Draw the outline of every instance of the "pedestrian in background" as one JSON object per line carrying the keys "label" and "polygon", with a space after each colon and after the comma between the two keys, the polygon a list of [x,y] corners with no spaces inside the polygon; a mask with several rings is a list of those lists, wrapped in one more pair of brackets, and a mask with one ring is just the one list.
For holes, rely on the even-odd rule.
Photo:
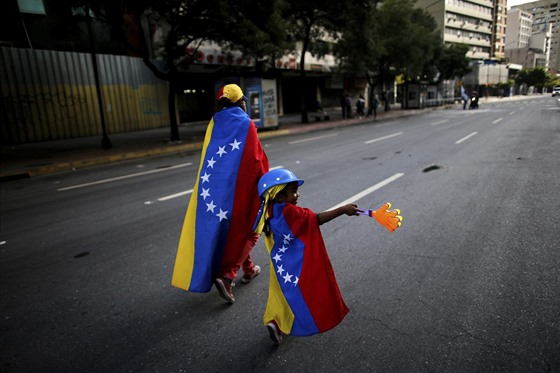
{"label": "pedestrian in background", "polygon": [[347,117],[346,110],[346,95],[348,95],[344,92],[341,97],[340,99],[341,113],[342,118],[344,119]]}
{"label": "pedestrian in background", "polygon": [[345,99],[346,113],[346,118],[352,118],[352,96],[351,98],[350,94],[346,93]]}
{"label": "pedestrian in background", "polygon": [[385,112],[390,111],[390,104],[392,100],[391,97],[393,94],[393,92],[389,90],[390,91],[384,92],[384,106],[385,104],[384,110]]}
{"label": "pedestrian in background", "polygon": [[367,117],[369,117],[373,112],[374,121],[376,121],[376,116],[377,108],[379,105],[379,99],[377,95],[373,95],[372,94],[371,99],[368,109]]}
{"label": "pedestrian in background", "polygon": [[253,223],[259,210],[260,200],[257,191],[257,182],[269,169],[268,159],[257,136],[256,127],[247,114],[246,99],[240,87],[235,84],[227,84],[218,93],[218,110],[209,123],[205,137],[197,177],[188,207],[181,234],[172,280],[172,285],[188,291],[199,292],[208,292],[214,283],[222,298],[232,304],[235,300],[233,293],[234,281],[240,268],[244,269],[241,283],[248,283],[260,273],[261,268],[253,263],[250,253],[260,236],[253,232]]}
{"label": "pedestrian in background", "polygon": [[469,101],[469,97],[466,91],[462,85],[461,87],[461,96],[463,100],[463,110],[466,110],[468,101]]}
{"label": "pedestrian in background", "polygon": [[360,94],[356,104],[357,111],[357,115],[360,119],[365,116],[365,99],[363,95],[361,94]]}

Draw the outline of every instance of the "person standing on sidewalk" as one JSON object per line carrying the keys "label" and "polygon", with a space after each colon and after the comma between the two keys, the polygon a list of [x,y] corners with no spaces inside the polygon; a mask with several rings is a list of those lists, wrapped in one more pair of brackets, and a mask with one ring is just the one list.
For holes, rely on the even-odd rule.
{"label": "person standing on sidewalk", "polygon": [[346,109],[346,118],[349,119],[353,117],[352,114],[352,98],[349,93],[346,93],[345,99]]}
{"label": "person standing on sidewalk", "polygon": [[367,117],[369,117],[373,112],[373,120],[376,121],[377,109],[379,102],[378,96],[375,94],[376,95],[372,95],[371,98],[370,104],[368,110]]}
{"label": "person standing on sidewalk", "polygon": [[347,117],[346,110],[346,93],[344,92],[341,97],[340,99],[341,113],[342,118],[344,119]]}
{"label": "person standing on sidewalk", "polygon": [[360,119],[364,117],[365,113],[364,111],[365,109],[365,99],[363,95],[361,94],[360,94],[356,104],[357,111],[357,115]]}
{"label": "person standing on sidewalk", "polygon": [[269,170],[268,159],[258,138],[256,127],[247,114],[246,99],[240,87],[235,84],[227,84],[218,93],[218,111],[211,120],[206,131],[198,173],[188,207],[181,234],[172,279],[173,286],[192,292],[208,292],[214,284],[222,297],[230,304],[236,302],[233,293],[234,281],[240,268],[244,269],[241,283],[248,283],[260,273],[261,268],[253,263],[250,254],[259,237],[252,229],[260,204],[257,188],[258,179]]}

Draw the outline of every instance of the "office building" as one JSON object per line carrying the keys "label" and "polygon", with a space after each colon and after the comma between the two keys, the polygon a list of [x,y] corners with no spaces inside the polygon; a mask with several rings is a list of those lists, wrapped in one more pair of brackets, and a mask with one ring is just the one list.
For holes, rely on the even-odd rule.
{"label": "office building", "polygon": [[494,3],[490,0],[417,0],[417,6],[424,9],[434,17],[437,23],[443,39],[444,43],[458,43],[468,45],[469,49],[467,53],[467,58],[478,60],[488,59],[492,56],[497,42],[501,51],[502,40],[495,41],[493,46],[493,24],[494,20],[493,15]]}
{"label": "office building", "polygon": [[529,46],[532,30],[533,18],[532,14],[522,10],[513,8],[509,10],[507,16],[506,42],[505,49],[507,50],[512,49],[525,48]]}
{"label": "office building", "polygon": [[[541,0],[539,1],[523,4],[512,7],[512,9],[517,9],[531,14],[533,19],[531,31],[531,36],[536,34],[541,36],[535,36],[535,45],[543,45],[544,50],[540,51],[536,50],[533,52],[539,52],[544,55],[547,60],[545,63],[546,67],[550,73],[560,73],[560,14],[559,10],[560,0]],[[527,47],[533,48],[532,44]]]}
{"label": "office building", "polygon": [[504,59],[505,57],[506,34],[507,16],[507,0],[495,0],[494,6],[493,23],[494,31],[492,36],[493,38],[491,56],[498,59]]}

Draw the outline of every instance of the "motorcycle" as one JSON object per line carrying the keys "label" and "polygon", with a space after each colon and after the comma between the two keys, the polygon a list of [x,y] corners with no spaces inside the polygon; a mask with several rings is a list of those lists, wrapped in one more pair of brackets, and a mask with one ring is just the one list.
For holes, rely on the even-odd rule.
{"label": "motorcycle", "polygon": [[478,97],[477,95],[473,95],[470,99],[470,102],[469,109],[478,109]]}

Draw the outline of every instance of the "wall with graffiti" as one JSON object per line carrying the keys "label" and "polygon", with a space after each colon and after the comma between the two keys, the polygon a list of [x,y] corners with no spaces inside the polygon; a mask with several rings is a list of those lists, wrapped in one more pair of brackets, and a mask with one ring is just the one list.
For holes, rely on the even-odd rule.
{"label": "wall with graffiti", "polygon": [[18,144],[31,142],[46,141],[98,135],[102,134],[102,125],[100,107],[102,107],[106,128],[108,134],[164,127],[169,125],[167,98],[168,90],[167,82],[157,79],[139,58],[121,56],[97,55],[101,97],[101,106],[99,99],[95,82],[91,54],[23,49],[1,47],[0,52],[0,83],[1,87],[0,108],[0,131],[2,144]]}

